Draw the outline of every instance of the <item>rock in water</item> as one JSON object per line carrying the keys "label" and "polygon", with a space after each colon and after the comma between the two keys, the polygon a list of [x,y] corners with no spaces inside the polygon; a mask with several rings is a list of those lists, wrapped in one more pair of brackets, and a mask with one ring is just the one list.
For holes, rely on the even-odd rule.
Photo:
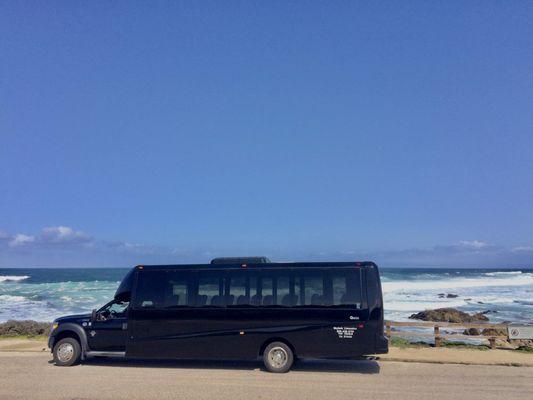
{"label": "rock in water", "polygon": [[501,327],[503,328],[486,328],[482,330],[481,334],[484,336],[507,336],[507,331],[506,327]]}
{"label": "rock in water", "polygon": [[480,331],[476,328],[467,328],[469,329],[465,329],[463,333],[465,335],[477,336],[480,335]]}
{"label": "rock in water", "polygon": [[472,315],[461,311],[454,308],[441,308],[439,309],[431,310],[427,310],[411,315],[408,319],[414,319],[426,321],[440,322],[463,323],[468,323],[484,321],[490,320],[483,314],[479,313]]}
{"label": "rock in water", "polygon": [[489,318],[485,315],[486,314],[481,312],[479,313],[473,314],[472,316],[474,319],[474,321],[489,321]]}
{"label": "rock in water", "polygon": [[443,293],[439,293],[438,296],[440,298],[455,298],[459,297],[459,295],[450,293],[447,294]]}

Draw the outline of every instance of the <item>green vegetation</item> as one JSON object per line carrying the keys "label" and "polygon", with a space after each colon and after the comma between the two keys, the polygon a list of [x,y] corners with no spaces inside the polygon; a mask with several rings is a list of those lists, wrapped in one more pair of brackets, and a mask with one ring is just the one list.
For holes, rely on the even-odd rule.
{"label": "green vegetation", "polygon": [[443,341],[441,344],[442,347],[463,349],[478,350],[485,351],[490,349],[491,348],[485,345],[475,345],[462,342],[455,342]]}
{"label": "green vegetation", "polygon": [[420,342],[412,342],[404,338],[398,337],[392,337],[390,340],[390,346],[394,347],[403,348],[416,348],[431,347],[428,343]]}
{"label": "green vegetation", "polygon": [[21,321],[10,320],[0,324],[0,337],[9,338],[30,338],[45,337],[49,335],[50,331],[51,323],[38,322],[29,320]]}
{"label": "green vegetation", "polygon": [[526,353],[533,353],[533,347],[529,346],[522,346],[524,347],[520,347],[514,351],[516,351]]}
{"label": "green vegetation", "polygon": [[15,339],[24,340],[41,341],[45,342],[48,340],[48,336],[42,335],[31,336],[29,335],[19,335],[9,336],[3,335],[5,336],[0,336],[0,341],[5,340],[11,340]]}
{"label": "green vegetation", "polygon": [[[412,342],[407,339],[399,337],[392,337],[390,341],[390,346],[400,348],[425,348],[434,347],[431,344],[423,342]],[[484,351],[489,349],[489,347],[484,345],[474,345],[462,342],[441,341],[441,347],[454,348],[465,349],[480,350]]]}

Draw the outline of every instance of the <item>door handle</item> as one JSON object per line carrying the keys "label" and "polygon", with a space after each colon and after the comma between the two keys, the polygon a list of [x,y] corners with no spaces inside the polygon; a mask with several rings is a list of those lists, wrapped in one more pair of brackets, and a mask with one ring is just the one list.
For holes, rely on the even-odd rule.
{"label": "door handle", "polygon": [[127,330],[127,323],[122,323],[122,330]]}

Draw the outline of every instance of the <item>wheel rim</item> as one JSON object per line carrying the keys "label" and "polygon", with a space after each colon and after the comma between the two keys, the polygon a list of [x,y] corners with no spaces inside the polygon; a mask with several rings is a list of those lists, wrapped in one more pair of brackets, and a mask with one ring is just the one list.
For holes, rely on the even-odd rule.
{"label": "wheel rim", "polygon": [[269,364],[278,369],[283,367],[287,364],[288,360],[288,355],[286,351],[286,350],[281,347],[275,347],[270,350],[270,351],[268,355]]}
{"label": "wheel rim", "polygon": [[74,353],[74,348],[72,344],[68,343],[64,343],[60,345],[58,349],[57,354],[58,359],[62,362],[66,362],[70,361],[73,357]]}

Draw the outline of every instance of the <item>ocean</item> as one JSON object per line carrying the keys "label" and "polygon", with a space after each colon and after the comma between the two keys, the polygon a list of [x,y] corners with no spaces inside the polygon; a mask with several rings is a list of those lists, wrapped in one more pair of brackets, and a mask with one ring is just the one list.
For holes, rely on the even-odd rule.
{"label": "ocean", "polygon": [[[498,270],[494,269],[400,268],[382,268],[381,272],[385,306],[385,315],[388,320],[405,321],[413,313],[427,309],[446,307],[452,307],[468,312],[487,312],[490,321],[494,323],[508,321],[518,323],[533,322],[533,270],[529,269]],[[129,269],[109,268],[42,268],[36,269],[0,268],[0,323],[12,319],[31,319],[39,321],[51,321],[55,318],[63,315],[89,312],[111,300],[120,281]]]}

